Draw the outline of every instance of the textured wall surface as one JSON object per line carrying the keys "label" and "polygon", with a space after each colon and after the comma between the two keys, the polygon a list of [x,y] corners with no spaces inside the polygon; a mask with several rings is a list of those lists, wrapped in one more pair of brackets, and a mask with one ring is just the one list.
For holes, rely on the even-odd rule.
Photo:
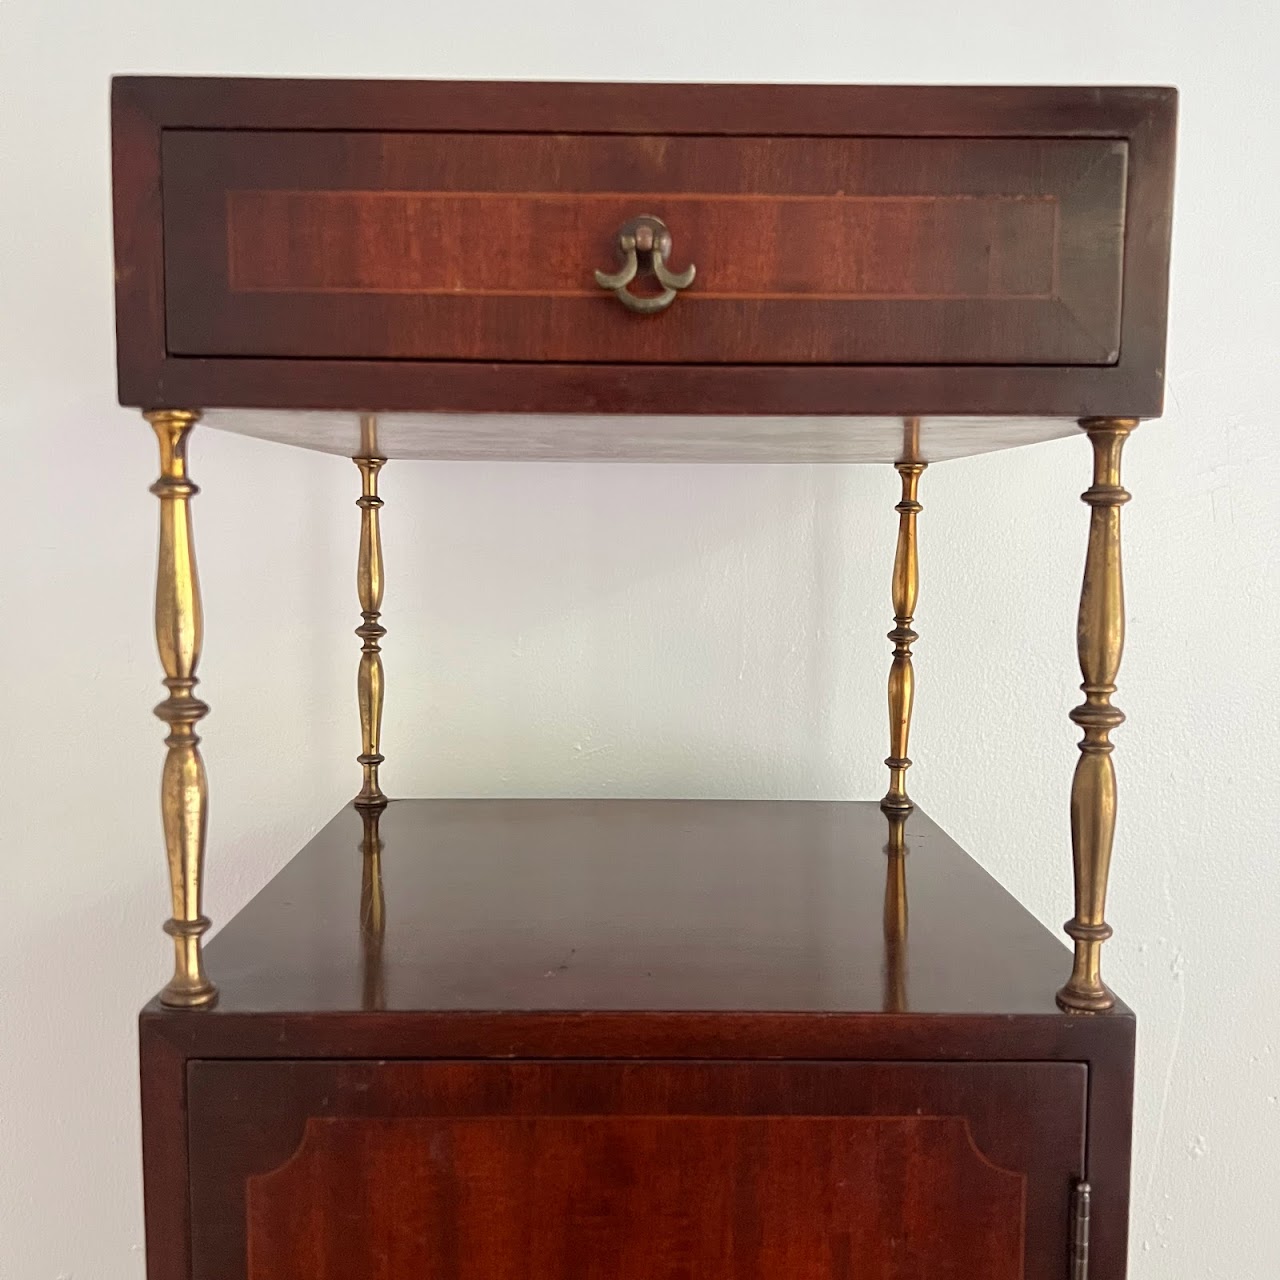
{"label": "textured wall surface", "polygon": [[[149,711],[162,692],[150,632],[156,465],[150,431],[114,405],[107,137],[107,77],[121,71],[648,79],[1176,83],[1183,93],[1167,416],[1137,432],[1128,450],[1126,530],[1131,632],[1117,702],[1131,717],[1117,736],[1123,802],[1111,901],[1110,979],[1141,1013],[1132,1275],[1138,1280],[1267,1280],[1280,1272],[1280,1116],[1277,805],[1280,498],[1280,306],[1274,240],[1280,185],[1275,10],[1260,0],[1113,0],[1080,7],[1023,0],[646,4],[232,0],[205,5],[4,0],[0,10],[0,426],[4,456],[0,909],[0,1268],[2,1280],[139,1280],[143,1273],[133,1013],[165,977],[165,883],[155,802],[163,732]],[[880,794],[895,477],[868,469],[418,464],[384,472],[389,689],[386,784],[400,794],[867,796]],[[937,468],[924,476],[914,789],[922,803],[1055,929],[1070,911],[1067,786],[1074,760],[1074,604],[1083,557],[1088,446],[1076,439]],[[202,689],[214,709],[203,727],[212,788],[209,913],[223,921],[353,789],[356,473],[349,463],[208,432],[195,440],[196,518],[208,620]]]}

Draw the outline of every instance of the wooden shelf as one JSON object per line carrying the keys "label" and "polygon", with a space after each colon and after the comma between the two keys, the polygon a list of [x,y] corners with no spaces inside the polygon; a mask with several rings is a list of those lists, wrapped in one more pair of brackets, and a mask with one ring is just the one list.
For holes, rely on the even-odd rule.
{"label": "wooden shelf", "polygon": [[370,880],[376,869],[359,812],[345,807],[211,943],[208,959],[221,987],[215,1017],[235,1012],[468,1011],[672,1011],[1043,1015],[1064,1021],[1052,998],[1069,958],[1063,945],[918,809],[904,820],[900,855],[885,853],[894,840],[889,821],[874,802],[667,800],[405,800],[391,802],[380,818],[381,931]]}

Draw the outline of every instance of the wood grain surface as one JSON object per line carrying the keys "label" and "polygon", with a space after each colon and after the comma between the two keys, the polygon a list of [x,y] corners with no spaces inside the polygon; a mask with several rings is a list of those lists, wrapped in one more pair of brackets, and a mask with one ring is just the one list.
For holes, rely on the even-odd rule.
{"label": "wood grain surface", "polygon": [[[130,78],[116,80],[113,92],[119,376],[121,402],[146,406],[550,413],[1155,416],[1161,403],[1176,94],[1164,89],[508,84]],[[699,266],[696,282],[661,316],[637,317],[592,286],[591,271],[612,266],[616,221],[669,200],[675,267]]]}
{"label": "wood grain surface", "polygon": [[1062,1193],[1082,1171],[1086,1072],[1075,1064],[719,1064],[351,1064],[201,1063],[191,1069],[194,1280],[319,1280],[358,1275],[385,1280],[440,1274],[463,1280],[511,1280],[541,1274],[643,1280],[791,1275],[807,1279],[905,1280],[909,1277],[1008,1280],[1054,1275],[1067,1250]]}
{"label": "wood grain surface", "polygon": [[[193,1016],[150,1005],[141,1018],[149,1280],[189,1280],[191,1232],[204,1233],[200,1256],[244,1261],[247,1180],[284,1165],[302,1142],[309,1118],[414,1122],[433,1115],[562,1114],[963,1116],[988,1159],[1028,1176],[1028,1215],[1036,1195],[1027,1149],[1062,1150],[1054,1127],[1078,1112],[1032,1064],[1066,1064],[1087,1080],[1086,1161],[1057,1166],[1052,1203],[1055,1266],[1072,1172],[1084,1167],[1094,1184],[1094,1280],[1124,1280],[1135,1021],[1123,1005],[1107,1016],[1068,1016],[1051,999],[1066,954],[1061,944],[918,811],[907,821],[903,874],[890,874],[886,821],[875,804],[712,801],[396,801],[381,818],[384,927],[379,935],[360,925],[366,868],[362,821],[347,808],[210,942],[209,964],[223,991],[219,1006]],[[435,1068],[468,1059],[500,1064],[541,1059],[550,1064],[536,1086],[501,1073],[432,1074]],[[692,1094],[675,1092],[674,1067],[734,1066]],[[554,1072],[593,1060],[616,1062],[599,1076]],[[816,1228],[804,1258],[825,1257]],[[860,1063],[857,1088],[835,1068]],[[262,1214],[291,1214],[268,1194]],[[353,1186],[389,1177],[381,1163]],[[415,1139],[386,1138],[397,1151]]]}
{"label": "wood grain surface", "polygon": [[[163,140],[168,350],[179,355],[667,363],[1109,364],[1118,356],[1127,144],[1115,140],[699,138],[173,130]],[[593,283],[594,268],[614,269],[616,229],[638,212],[661,216],[673,232],[675,266],[696,263],[696,283],[661,315],[638,317]]]}
{"label": "wood grain surface", "polygon": [[[391,802],[380,822],[385,923],[377,955],[385,1010],[743,1010],[842,1013],[885,1010],[887,821],[875,802],[660,800],[400,800]],[[900,984],[904,1012],[1047,1014],[1069,953],[1059,941],[918,809],[906,821],[908,929]],[[363,827],[357,813],[346,807],[210,942],[206,955],[222,993],[213,1020],[239,1010],[357,1010],[363,1007],[369,958],[360,926]]]}

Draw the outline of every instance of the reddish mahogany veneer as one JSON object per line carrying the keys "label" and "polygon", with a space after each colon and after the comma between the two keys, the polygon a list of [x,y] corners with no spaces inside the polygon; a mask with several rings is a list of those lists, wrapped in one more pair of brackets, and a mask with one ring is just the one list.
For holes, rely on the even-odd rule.
{"label": "reddish mahogany veneer", "polygon": [[609,1276],[624,1280],[865,1277],[978,1276],[998,1280],[1053,1274],[1062,1246],[1062,1187],[1082,1175],[1086,1071],[1080,1064],[908,1065],[844,1064],[276,1063],[202,1062],[191,1068],[195,1280],[273,1280],[300,1275],[450,1276],[463,1280],[520,1280],[528,1275]]}
{"label": "reddish mahogany veneer", "polygon": [[902,867],[884,854],[889,825],[875,803],[708,801],[393,801],[380,819],[383,930],[368,929],[369,880],[360,817],[345,808],[209,945],[220,1004],[196,1015],[149,1008],[141,1017],[150,1280],[310,1280],[359,1274],[386,1280],[554,1275],[855,1277],[859,1280],[1059,1280],[1066,1265],[1070,1187],[1085,1173],[1094,1183],[1092,1280],[1124,1277],[1134,1019],[1122,1005],[1108,1017],[1066,1016],[1051,999],[1066,949],[918,809],[906,821]]}
{"label": "reddish mahogany veneer", "polygon": [[[964,363],[1109,364],[1118,357],[1127,144],[1121,141],[632,137],[174,130],[163,143],[167,333],[170,353],[182,355],[697,364]],[[672,232],[676,265],[695,263],[697,282],[662,316],[637,317],[594,283],[594,268],[614,269],[616,229],[639,211],[661,216]]]}
{"label": "reddish mahogany veneer", "polygon": [[[1154,415],[1161,409],[1174,95],[1163,89],[962,89],[312,82],[127,78],[114,83],[120,397],[145,406],[640,413]],[[592,270],[614,268],[613,237],[619,223],[642,211],[666,218],[674,234],[673,266],[697,265],[696,282],[661,316],[637,317],[593,285]]]}

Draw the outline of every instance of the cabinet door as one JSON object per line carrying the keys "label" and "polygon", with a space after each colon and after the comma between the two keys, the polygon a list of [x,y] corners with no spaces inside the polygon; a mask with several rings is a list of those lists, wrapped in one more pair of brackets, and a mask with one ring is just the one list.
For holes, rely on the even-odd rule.
{"label": "cabinet door", "polygon": [[193,1280],[1058,1280],[1065,1274],[1069,1193],[1082,1171],[1087,1068],[1072,1063],[476,1063],[277,1061],[198,1061],[189,1068]]}

